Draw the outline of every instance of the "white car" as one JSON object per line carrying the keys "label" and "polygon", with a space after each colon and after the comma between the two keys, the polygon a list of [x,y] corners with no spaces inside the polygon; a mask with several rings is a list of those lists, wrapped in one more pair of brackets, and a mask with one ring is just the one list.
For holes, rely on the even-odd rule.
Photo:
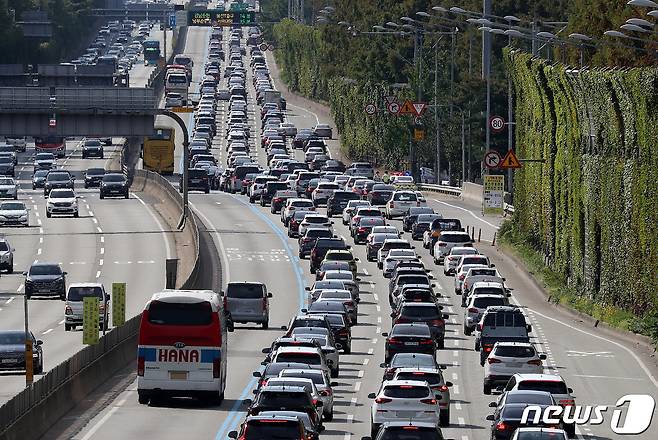
{"label": "white car", "polygon": [[359,208],[369,207],[371,206],[370,202],[363,200],[349,200],[346,206],[343,210],[342,217],[342,221],[344,225],[348,225],[352,217],[352,214]]}
{"label": "white car", "polygon": [[12,198],[16,201],[18,197],[17,193],[18,189],[18,185],[15,180],[11,177],[0,177],[0,198]]}
{"label": "white car", "polygon": [[333,232],[333,222],[326,215],[313,213],[314,214],[307,214],[299,225],[298,236],[304,236],[308,228],[313,227],[322,228],[326,228]]}
{"label": "white car", "polygon": [[[413,245],[404,239],[386,239],[383,244],[378,251],[377,256],[377,263],[379,268],[382,269],[384,260],[389,254],[393,250],[412,250],[415,256],[415,251]],[[396,255],[406,255],[404,253]]]}
{"label": "white car", "polygon": [[49,218],[54,214],[74,215],[72,217],[79,217],[77,197],[72,189],[52,189],[49,194],[46,203],[46,217]]}
{"label": "white car", "polygon": [[13,225],[29,226],[29,212],[24,202],[20,201],[5,201],[0,204],[0,226]]}
{"label": "white car", "polygon": [[413,367],[402,367],[395,370],[393,380],[412,380],[416,381],[423,380],[427,382],[439,402],[440,412],[440,426],[448,426],[450,423],[450,392],[449,388],[453,386],[453,383],[444,380],[443,374],[441,368]]}
{"label": "white car", "polygon": [[262,192],[266,186],[267,182],[274,181],[278,181],[278,177],[266,175],[256,176],[249,190],[249,201],[252,203],[261,198]]}
{"label": "white car", "polygon": [[440,413],[439,401],[435,397],[434,393],[427,382],[411,380],[392,380],[383,382],[378,393],[372,393],[367,397],[374,399],[371,409],[371,438],[376,438],[380,426],[387,422],[406,421],[425,422],[439,425]]}
{"label": "white car", "polygon": [[40,152],[35,155],[34,162],[34,171],[41,169],[52,170],[56,169],[56,159],[54,153],[44,152]]}
{"label": "white car", "polygon": [[415,187],[415,185],[414,180],[412,176],[407,176],[401,175],[403,176],[391,176],[390,183],[390,184],[395,186],[400,189],[404,188]]}
{"label": "white car", "polygon": [[327,200],[333,195],[334,191],[339,190],[339,185],[333,182],[319,182],[318,185],[312,193],[311,198],[314,204],[318,206],[321,204],[326,204]]}
{"label": "white car", "polygon": [[388,219],[392,219],[396,217],[404,216],[409,208],[422,206],[418,196],[415,191],[402,190],[400,191],[395,191],[386,205],[386,216]]}
{"label": "white car", "polygon": [[394,234],[398,236],[398,239],[401,235],[401,233],[397,227],[392,225],[387,225],[383,226],[376,226],[372,228],[371,233],[372,234]]}
{"label": "white car", "polygon": [[542,360],[546,360],[546,354],[538,354],[533,344],[524,342],[496,342],[484,365],[483,393],[489,395],[493,387],[505,385],[514,374],[543,374],[543,369]]}
{"label": "white car", "polygon": [[521,427],[516,429],[511,439],[512,440],[535,440],[539,439],[562,440],[568,440],[568,436],[565,430],[555,428],[541,427]]}
{"label": "white car", "polygon": [[316,208],[311,200],[296,197],[287,199],[285,206],[281,210],[281,220],[283,224],[287,227],[290,219],[291,219],[295,212],[299,210],[304,211],[315,211]]}
{"label": "white car", "polygon": [[297,129],[293,123],[285,123],[285,122],[280,124],[278,129],[277,130],[278,133],[284,135],[288,137],[293,137],[297,135]]}
{"label": "white car", "polygon": [[[295,362],[304,363],[323,370],[330,374],[330,366],[320,348],[304,347],[282,347],[272,354],[272,362]],[[295,333],[295,336],[299,337],[300,335]]]}
{"label": "white car", "polygon": [[472,247],[463,247],[460,246],[456,247],[452,247],[450,251],[444,258],[444,268],[443,270],[445,275],[450,275],[455,273],[455,270],[461,260],[461,257],[467,255],[476,255],[480,252],[476,248]]}
{"label": "white car", "polygon": [[445,257],[453,247],[468,247],[473,245],[473,241],[467,232],[460,231],[442,231],[433,247],[433,257],[435,264],[439,264],[443,263]]}
{"label": "white car", "polygon": [[456,294],[461,295],[462,291],[462,286],[463,282],[466,277],[466,275],[471,268],[481,268],[485,269],[490,267],[489,266],[480,264],[468,264],[466,265],[462,265],[459,270],[456,274],[454,278],[454,290]]}
{"label": "white car", "polygon": [[180,93],[170,92],[166,94],[165,101],[165,106],[166,108],[175,107],[181,107],[184,105],[183,102],[183,97]]}
{"label": "white car", "polygon": [[26,138],[24,137],[6,137],[6,142],[14,147],[17,151],[24,152],[26,151]]}
{"label": "white car", "polygon": [[504,287],[505,278],[501,276],[497,269],[489,267],[483,268],[477,267],[473,267],[465,273],[465,277],[461,283],[462,302],[463,306],[470,292],[471,287],[476,283],[484,282],[502,284]]}
{"label": "white car", "polygon": [[417,260],[418,258],[414,250],[399,249],[395,249],[390,251],[388,256],[384,260],[382,266],[383,271],[383,275],[385,278],[389,278],[395,269],[399,261],[410,261]]}

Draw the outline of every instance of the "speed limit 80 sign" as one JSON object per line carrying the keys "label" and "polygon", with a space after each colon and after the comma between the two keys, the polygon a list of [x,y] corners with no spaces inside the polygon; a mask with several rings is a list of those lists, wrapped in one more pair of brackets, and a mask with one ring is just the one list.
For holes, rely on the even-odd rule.
{"label": "speed limit 80 sign", "polygon": [[489,125],[492,132],[497,133],[501,132],[505,129],[505,125],[506,125],[505,121],[502,117],[498,116],[492,116],[489,120]]}

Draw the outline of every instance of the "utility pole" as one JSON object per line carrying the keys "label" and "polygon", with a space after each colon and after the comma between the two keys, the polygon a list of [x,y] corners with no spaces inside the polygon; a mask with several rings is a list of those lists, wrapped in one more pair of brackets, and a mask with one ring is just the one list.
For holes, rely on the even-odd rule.
{"label": "utility pole", "polygon": [[436,137],[435,141],[436,163],[435,175],[436,177],[436,184],[441,184],[440,172],[441,170],[441,163],[440,129],[438,101],[438,62],[439,52],[438,47],[441,37],[438,38],[435,44],[434,83],[434,107]]}
{"label": "utility pole", "polygon": [[[485,123],[486,127],[486,140],[485,144],[487,152],[490,148],[490,141],[491,135],[489,123],[491,115],[491,34],[488,32],[482,32],[482,42],[483,46],[482,51],[482,61],[483,79],[486,79],[487,86],[486,97],[486,119]],[[485,18],[489,18],[491,14],[491,0],[483,0],[483,14]]]}
{"label": "utility pole", "polygon": [[26,383],[26,387],[32,385],[34,377],[33,349],[34,351],[33,342],[29,332],[28,309],[28,295],[24,293],[24,316],[25,338],[25,367],[26,373],[25,377]]}
{"label": "utility pole", "polygon": [[[508,72],[508,116],[507,120],[508,140],[508,152],[513,149],[513,130],[514,126],[513,117],[513,107],[512,84],[511,74],[512,73]],[[508,168],[507,173],[507,192],[511,194],[513,193],[513,170],[510,168]],[[512,37],[510,34],[508,37],[508,48],[512,49]],[[510,30],[512,27],[512,23],[511,19],[508,21]]]}
{"label": "utility pole", "polygon": [[[417,72],[417,91],[416,100],[421,103],[422,99],[422,37],[423,35],[421,29],[416,29],[414,39],[414,62]],[[409,131],[409,147],[411,167],[411,174],[416,182],[418,179],[418,168],[416,150],[415,142],[414,142],[411,128]]]}
{"label": "utility pole", "polygon": [[163,51],[163,55],[164,63],[166,66],[167,58],[167,38],[168,16],[168,11],[164,11],[163,14],[163,31],[164,29],[163,40],[164,46]]}

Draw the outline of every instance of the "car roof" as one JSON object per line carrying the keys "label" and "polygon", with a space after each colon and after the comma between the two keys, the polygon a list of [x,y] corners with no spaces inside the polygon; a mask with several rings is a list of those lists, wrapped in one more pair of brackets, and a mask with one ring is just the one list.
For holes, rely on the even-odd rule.
{"label": "car roof", "polygon": [[517,382],[529,380],[530,381],[548,381],[561,382],[565,382],[563,378],[559,375],[553,374],[539,374],[515,373],[514,376],[516,378]]}
{"label": "car roof", "polygon": [[306,393],[306,388],[299,386],[282,386],[276,385],[272,386],[266,385],[260,389],[259,394],[266,392],[283,392],[302,393]]}
{"label": "car roof", "polygon": [[398,367],[395,371],[396,375],[398,373],[403,373],[418,372],[427,373],[442,374],[442,370],[438,368],[422,367]]}
{"label": "car roof", "polygon": [[70,283],[69,285],[69,289],[73,287],[99,287],[103,288],[103,284],[101,283],[87,282],[80,282],[76,283]]}
{"label": "car roof", "polygon": [[284,353],[311,353],[318,354],[320,353],[318,349],[313,347],[288,346],[286,347],[281,347],[277,349],[277,354]]}
{"label": "car roof", "polygon": [[409,380],[387,380],[382,383],[382,388],[386,387],[387,386],[413,386],[428,387],[427,382],[423,381]]}
{"label": "car roof", "polygon": [[396,421],[386,422],[382,424],[381,429],[388,427],[401,427],[412,426],[416,427],[436,429],[437,428],[436,424],[432,423],[415,421],[410,420],[408,421]]}

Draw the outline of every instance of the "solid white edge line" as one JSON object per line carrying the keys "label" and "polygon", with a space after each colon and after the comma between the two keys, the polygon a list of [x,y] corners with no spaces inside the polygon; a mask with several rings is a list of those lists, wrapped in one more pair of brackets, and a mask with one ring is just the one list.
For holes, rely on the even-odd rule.
{"label": "solid white edge line", "polygon": [[132,193],[135,198],[144,206],[147,211],[156,222],[161,232],[165,239],[166,250],[167,254],[167,259],[172,258],[172,253],[171,244],[168,236],[159,218],[143,200],[136,194]]}

